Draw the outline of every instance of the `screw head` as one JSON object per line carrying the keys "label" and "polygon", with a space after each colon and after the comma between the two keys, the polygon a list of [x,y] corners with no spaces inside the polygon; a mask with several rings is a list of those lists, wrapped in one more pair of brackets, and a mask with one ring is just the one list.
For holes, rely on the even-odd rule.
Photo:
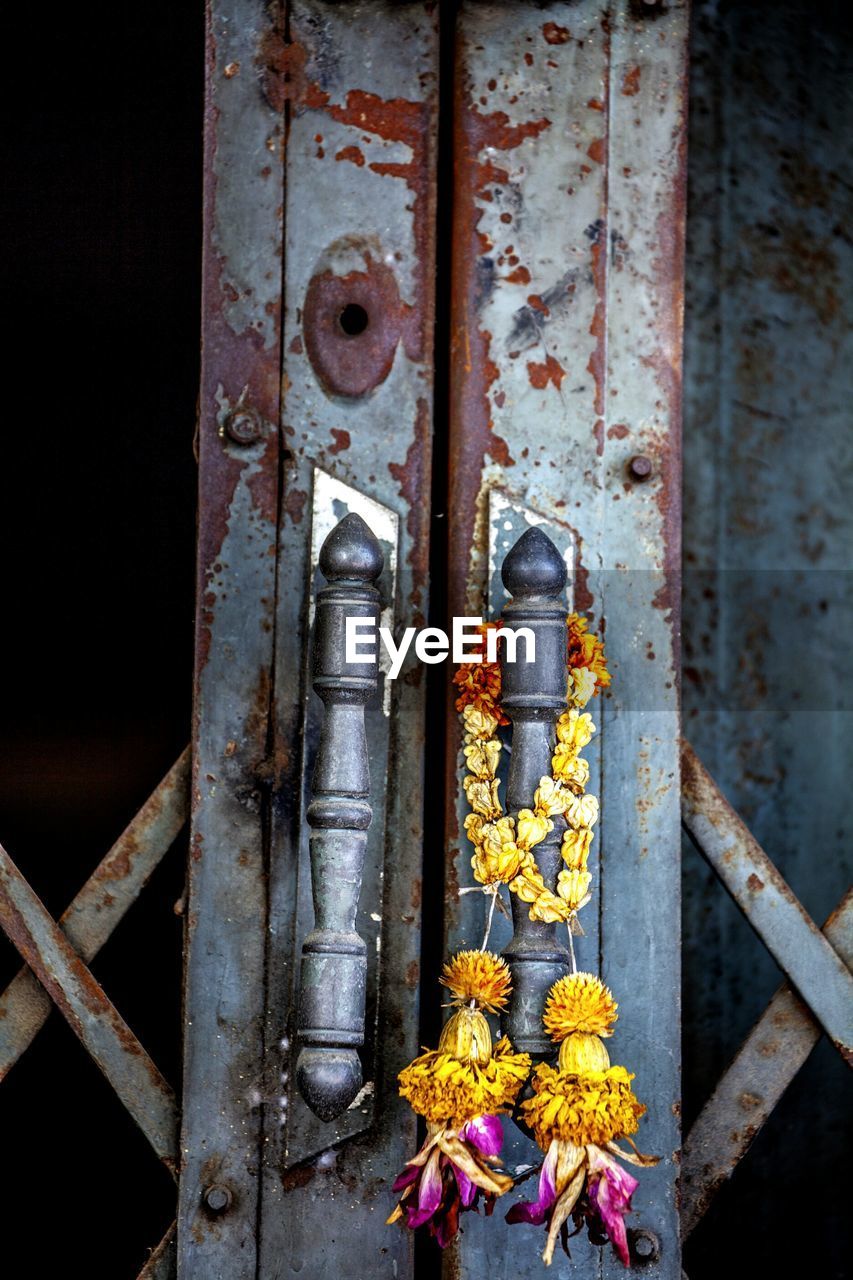
{"label": "screw head", "polygon": [[229,1188],[221,1184],[214,1184],[205,1189],[203,1196],[205,1207],[213,1214],[219,1216],[225,1213],[230,1208],[233,1198]]}
{"label": "screw head", "polygon": [[240,408],[229,413],[226,418],[224,426],[226,434],[232,442],[241,445],[248,445],[256,443],[260,439],[262,428],[261,423],[257,415],[250,409]]}
{"label": "screw head", "polygon": [[628,466],[629,471],[633,479],[641,482],[647,480],[651,474],[652,470],[652,463],[650,459],[643,455],[636,455],[630,459]]}
{"label": "screw head", "polygon": [[655,1233],[645,1228],[635,1228],[628,1231],[629,1246],[632,1259],[639,1265],[646,1265],[659,1261],[661,1252],[659,1239]]}

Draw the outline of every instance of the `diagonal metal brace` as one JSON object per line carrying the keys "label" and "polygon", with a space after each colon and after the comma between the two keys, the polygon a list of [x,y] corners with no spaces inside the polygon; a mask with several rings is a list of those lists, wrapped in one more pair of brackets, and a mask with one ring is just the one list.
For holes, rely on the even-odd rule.
{"label": "diagonal metal brace", "polygon": [[[59,920],[59,926],[85,963],[92,961],[136,899],[187,821],[189,805],[190,748],[187,747],[97,867]],[[0,1083],[30,1045],[46,1021],[52,1008],[51,1000],[30,969],[24,967],[0,996]]]}
{"label": "diagonal metal brace", "polygon": [[682,822],[696,847],[710,864],[784,973],[805,1001],[847,1063],[853,1066],[853,976],[827,939],[821,933],[772,862],[732,808],[687,742],[682,742]]}
{"label": "diagonal metal brace", "polygon": [[156,1154],[174,1173],[177,1168],[177,1112],[173,1092],[153,1062],[4,849],[0,845],[0,925],[6,933],[148,1139]]}
{"label": "diagonal metal brace", "polygon": [[[725,1184],[820,1037],[822,1029],[787,981],[780,987],[753,1028],[696,1119],[684,1143],[682,1159],[682,1238],[686,1239],[704,1215],[718,1190]],[[824,926],[824,934],[848,965],[853,964],[853,889],[847,893]]]}

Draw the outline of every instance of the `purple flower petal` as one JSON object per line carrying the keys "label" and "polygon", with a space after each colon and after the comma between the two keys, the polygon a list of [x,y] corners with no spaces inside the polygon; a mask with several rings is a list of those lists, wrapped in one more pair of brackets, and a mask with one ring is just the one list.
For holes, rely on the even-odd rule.
{"label": "purple flower petal", "polygon": [[451,1161],[451,1167],[458,1186],[461,1203],[464,1208],[469,1208],[475,1199],[478,1189],[469,1177],[456,1164]]}
{"label": "purple flower petal", "polygon": [[441,1203],[442,1193],[442,1181],[439,1161],[440,1153],[437,1147],[431,1154],[423,1169],[418,1189],[418,1201],[417,1208],[407,1208],[407,1225],[414,1230],[432,1218]]}
{"label": "purple flower petal", "polygon": [[611,1157],[595,1146],[590,1146],[588,1150],[589,1164],[588,1194],[591,1205],[595,1208],[619,1257],[625,1266],[630,1265],[624,1217],[631,1208],[631,1197],[639,1183]]}
{"label": "purple flower petal", "polygon": [[419,1166],[415,1166],[407,1164],[397,1177],[392,1186],[392,1191],[396,1193],[401,1191],[416,1181],[421,1171]]}
{"label": "purple flower petal", "polygon": [[507,1223],[527,1222],[538,1226],[545,1222],[556,1199],[555,1175],[558,1157],[558,1144],[555,1140],[550,1146],[542,1166],[539,1182],[539,1196],[536,1202],[522,1201],[512,1206],[506,1216]]}
{"label": "purple flower petal", "polygon": [[503,1138],[503,1129],[499,1117],[495,1115],[481,1115],[466,1123],[459,1132],[460,1139],[468,1143],[486,1156],[496,1156],[500,1154]]}

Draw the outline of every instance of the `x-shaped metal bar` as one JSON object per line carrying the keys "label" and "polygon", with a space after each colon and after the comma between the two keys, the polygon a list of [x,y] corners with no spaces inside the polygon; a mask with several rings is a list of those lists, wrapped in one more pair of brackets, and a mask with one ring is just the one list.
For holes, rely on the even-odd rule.
{"label": "x-shaped metal bar", "polygon": [[730,806],[688,743],[682,745],[682,814],[684,826],[697,848],[712,866],[790,981],[780,987],[714,1090],[685,1140],[682,1161],[682,1232],[685,1239],[701,1219],[719,1188],[725,1183],[825,1029],[847,1062],[851,1064],[853,981],[848,967],[853,956],[853,890],[847,894],[820,932],[757,842]]}

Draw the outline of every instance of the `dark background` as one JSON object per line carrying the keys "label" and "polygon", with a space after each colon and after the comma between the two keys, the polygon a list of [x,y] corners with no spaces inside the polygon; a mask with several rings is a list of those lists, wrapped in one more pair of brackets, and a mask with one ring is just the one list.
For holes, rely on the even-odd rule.
{"label": "dark background", "polygon": [[[7,300],[2,492],[4,628],[0,691],[0,838],[53,914],[62,910],[189,739],[196,473],[192,449],[198,372],[203,6],[152,0],[146,6],[18,7],[4,21],[2,172],[3,295]],[[849,472],[849,363],[851,55],[849,16],[841,5],[767,3],[696,5],[693,40],[685,437],[685,724],[696,744],[816,919],[822,919],[841,893],[849,837],[843,824],[851,740],[832,653],[849,652],[849,530],[830,479]],[[40,1276],[77,1267],[95,1280],[132,1279],[174,1214],[174,1186],[61,1018],[54,1017],[0,1089],[2,1222],[26,1246],[27,1271]],[[822,1043],[688,1248],[684,1264],[691,1279],[790,1274],[847,1275],[845,1231],[849,1200],[843,1116],[849,1112],[849,1083],[836,1056]],[[774,965],[692,850],[685,850],[685,1117],[689,1121],[780,980]],[[179,841],[92,968],[174,1087],[180,1090],[180,919],[172,909],[182,893],[185,846]],[[786,695],[802,676],[784,648],[797,615],[813,637],[810,670],[828,671],[834,683],[792,721]],[[792,576],[757,609],[779,626],[750,631],[745,666],[742,619],[771,565]],[[722,578],[708,555],[709,529],[737,571]],[[0,983],[15,974],[16,954],[0,942]],[[800,555],[790,532],[801,518],[812,537]],[[752,696],[756,661],[763,667],[764,698]],[[755,512],[771,542],[755,543]],[[761,457],[762,487],[752,484],[755,456]],[[795,549],[777,565],[773,545]],[[804,786],[813,800],[802,819]]]}

